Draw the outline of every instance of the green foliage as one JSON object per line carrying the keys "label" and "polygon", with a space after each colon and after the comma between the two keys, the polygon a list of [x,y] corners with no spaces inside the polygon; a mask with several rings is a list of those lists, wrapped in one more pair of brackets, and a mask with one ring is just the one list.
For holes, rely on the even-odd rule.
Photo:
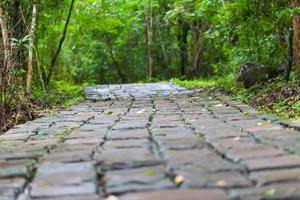
{"label": "green foliage", "polygon": [[[299,12],[299,7],[293,10],[287,0],[239,0],[231,1],[225,0],[224,4],[219,0],[121,0],[80,0],[76,2],[68,29],[68,33],[55,67],[53,79],[46,93],[39,87],[49,72],[50,63],[59,43],[69,10],[71,0],[40,0],[38,4],[38,23],[35,35],[34,62],[34,91],[33,95],[42,106],[51,108],[73,103],[82,99],[82,90],[86,83],[95,84],[100,84],[136,82],[144,82],[174,79],[176,83],[190,87],[196,86],[214,89],[219,88],[236,92],[236,96],[246,101],[258,95],[259,89],[247,90],[235,86],[235,75],[239,65],[245,62],[249,61],[274,67],[287,60],[287,40],[288,30],[291,26],[291,17],[294,12]],[[32,14],[32,1],[26,0],[16,0],[3,3],[6,17],[11,31],[10,41],[17,61],[14,73],[18,90],[18,95],[14,93],[4,95],[22,96],[15,101],[25,102],[24,91],[26,77],[28,52],[32,50],[28,45],[28,30]],[[147,50],[148,44],[146,32],[148,20],[151,14],[152,24],[152,41],[151,45],[154,76],[149,80],[147,75],[148,71],[147,66],[148,57]],[[283,104],[277,103],[273,110],[286,110]],[[181,77],[197,79],[191,81],[180,81]],[[296,110],[300,107],[296,103],[291,109]],[[13,2],[21,2],[23,6],[19,6]],[[180,71],[183,65],[185,69],[184,74]]]}
{"label": "green foliage", "polygon": [[220,90],[224,90],[228,93],[232,94],[233,97],[238,100],[246,103],[264,112],[269,113],[275,113],[278,117],[283,118],[296,118],[300,117],[300,99],[298,95],[299,87],[297,81],[286,84],[282,80],[278,79],[270,82],[265,83],[257,84],[247,89],[236,85],[234,79],[220,77],[222,78],[208,79],[186,80],[173,79],[172,81],[177,84],[191,89],[199,87],[211,91]]}
{"label": "green foliage", "polygon": [[53,81],[47,90],[48,91],[44,91],[43,89],[35,87],[33,91],[33,95],[36,100],[38,101],[38,105],[42,108],[49,109],[62,108],[66,108],[76,104],[84,99],[84,95],[83,90],[88,84],[76,85],[70,84],[63,81],[55,81],[54,83]]}
{"label": "green foliage", "polygon": [[235,87],[235,76],[234,74],[230,74],[230,75],[223,77],[216,77],[208,79],[201,78],[193,80],[188,80],[172,79],[171,81],[176,84],[189,88],[193,89],[194,88],[201,87],[201,88],[213,90],[218,89],[227,90],[225,91],[233,90]]}

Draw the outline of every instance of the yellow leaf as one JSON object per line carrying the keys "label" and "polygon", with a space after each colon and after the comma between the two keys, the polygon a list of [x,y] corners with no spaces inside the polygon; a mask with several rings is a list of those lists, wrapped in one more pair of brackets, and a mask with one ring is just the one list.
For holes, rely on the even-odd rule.
{"label": "yellow leaf", "polygon": [[259,126],[266,126],[270,125],[270,122],[260,122],[256,124]]}
{"label": "yellow leaf", "polygon": [[176,186],[180,186],[184,181],[185,178],[184,177],[180,175],[176,175],[174,178],[174,182]]}
{"label": "yellow leaf", "polygon": [[118,197],[117,197],[113,195],[109,195],[105,200],[119,200]]}
{"label": "yellow leaf", "polygon": [[290,127],[286,128],[288,131],[294,131],[294,128]]}
{"label": "yellow leaf", "polygon": [[226,185],[226,181],[224,180],[221,180],[217,181],[216,185],[220,187],[225,187]]}
{"label": "yellow leaf", "polygon": [[274,188],[270,189],[266,191],[265,191],[264,195],[265,193],[265,196],[271,196],[275,195],[276,191],[276,190],[277,189]]}
{"label": "yellow leaf", "polygon": [[225,105],[222,104],[219,104],[215,105],[215,107],[221,107]]}
{"label": "yellow leaf", "polygon": [[237,137],[233,138],[234,141],[239,141],[241,139],[238,135]]}
{"label": "yellow leaf", "polygon": [[146,113],[147,110],[146,109],[142,109],[142,110],[136,112],[136,114],[140,114],[138,115]]}

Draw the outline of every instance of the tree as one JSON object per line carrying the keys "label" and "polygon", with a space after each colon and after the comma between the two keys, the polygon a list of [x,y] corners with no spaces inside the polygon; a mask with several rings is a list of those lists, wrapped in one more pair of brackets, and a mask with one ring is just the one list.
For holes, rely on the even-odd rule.
{"label": "tree", "polygon": [[151,0],[147,0],[147,4],[145,10],[145,22],[146,24],[145,29],[145,33],[147,48],[147,57],[148,73],[148,77],[149,79],[153,78],[153,65],[152,52],[152,48],[153,30],[153,11],[152,7]]}
{"label": "tree", "polygon": [[291,0],[291,6],[293,10],[292,24],[293,26],[293,32],[294,50],[294,54],[296,63],[296,67],[298,76],[298,79],[300,79],[300,15],[297,13],[296,8],[300,5],[300,1],[298,0]]}
{"label": "tree", "polygon": [[3,67],[2,71],[5,71],[5,69],[9,68],[11,64],[11,56],[9,40],[9,34],[8,29],[6,23],[5,17],[4,16],[2,7],[0,7],[0,25],[2,34],[3,46],[4,56],[3,63]]}
{"label": "tree", "polygon": [[64,28],[60,41],[56,50],[53,56],[52,55],[51,63],[49,67],[49,70],[48,75],[46,79],[46,85],[48,85],[51,79],[53,72],[55,68],[57,59],[61,51],[63,44],[65,40],[68,28],[70,21],[74,6],[75,2],[75,0],[71,0],[71,4],[70,5],[68,14]]}
{"label": "tree", "polygon": [[37,19],[37,0],[33,0],[32,9],[32,18],[31,27],[29,33],[29,43],[28,47],[29,51],[28,58],[27,77],[26,86],[26,94],[30,96],[32,95],[32,84],[33,66],[33,60],[34,42],[35,34]]}
{"label": "tree", "polygon": [[184,21],[182,17],[179,17],[178,26],[178,38],[180,57],[180,68],[181,76],[185,76],[186,68],[188,65],[189,54],[188,53],[188,38],[189,28],[188,24]]}

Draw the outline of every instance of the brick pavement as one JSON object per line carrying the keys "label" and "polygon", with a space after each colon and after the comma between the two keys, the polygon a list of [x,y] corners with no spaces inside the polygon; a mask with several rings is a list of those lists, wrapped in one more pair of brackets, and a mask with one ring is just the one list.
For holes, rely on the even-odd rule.
{"label": "brick pavement", "polygon": [[242,103],[221,94],[209,95],[203,91],[189,91],[181,87],[169,83],[110,85],[86,88],[87,100],[67,110],[43,116],[34,121],[15,127],[0,137],[0,200],[27,200],[31,199],[42,200],[154,200],[158,199],[171,200],[218,200],[241,199],[250,200],[273,199],[300,199],[300,125],[299,121],[281,121],[272,116],[261,113]]}

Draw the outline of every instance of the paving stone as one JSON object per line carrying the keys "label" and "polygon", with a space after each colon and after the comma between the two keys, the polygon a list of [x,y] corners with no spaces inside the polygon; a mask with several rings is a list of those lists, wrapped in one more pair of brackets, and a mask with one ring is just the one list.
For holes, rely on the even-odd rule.
{"label": "paving stone", "polygon": [[149,133],[147,129],[134,129],[130,130],[118,130],[110,131],[107,136],[108,139],[112,140],[129,139],[140,139],[147,138],[149,137]]}
{"label": "paving stone", "polygon": [[57,196],[78,195],[95,194],[97,189],[96,188],[96,176],[94,168],[91,163],[46,163],[38,167],[36,176],[31,184],[31,197],[50,197]]}
{"label": "paving stone", "polygon": [[1,135],[0,137],[0,141],[18,141],[16,140],[24,141],[26,140],[33,135],[35,135],[35,133],[21,133],[17,134],[9,134]]}
{"label": "paving stone", "polygon": [[201,198],[201,199],[210,200],[227,200],[229,199],[226,194],[222,190],[210,189],[202,189],[198,190],[194,189],[184,189],[180,190],[167,190],[152,192],[135,193],[127,194],[125,195],[120,197],[120,200],[147,200],[162,199],[162,198],[166,200],[195,200]]}
{"label": "paving stone", "polygon": [[89,150],[80,150],[74,151],[75,150],[71,151],[67,151],[63,152],[51,153],[51,154],[47,156],[47,161],[52,162],[78,162],[91,161],[92,159],[92,157],[93,151]]}
{"label": "paving stone", "polygon": [[237,136],[237,137],[228,138],[224,138],[218,139],[209,140],[209,142],[213,144],[216,149],[222,152],[225,152],[231,149],[243,148],[256,146],[255,143],[254,139],[253,139],[249,137],[241,137]]}
{"label": "paving stone", "polygon": [[86,144],[91,144],[91,145],[95,144],[99,144],[104,141],[103,140],[103,139],[96,138],[90,137],[92,138],[83,138],[71,139],[67,139],[66,138],[65,143],[70,144],[74,144],[72,145],[79,144],[77,145]]}
{"label": "paving stone", "polygon": [[203,139],[200,138],[195,135],[187,134],[177,135],[176,133],[176,135],[156,136],[155,138],[157,141],[162,151],[171,150],[179,150],[190,149],[201,148],[205,145]]}
{"label": "paving stone", "polygon": [[251,179],[256,181],[259,185],[263,185],[272,183],[276,183],[292,181],[299,181],[300,179],[300,168],[294,168],[290,169],[283,169],[273,170],[261,171],[253,172],[249,175]]}
{"label": "paving stone", "polygon": [[146,128],[147,124],[143,122],[138,123],[138,122],[133,123],[131,122],[123,122],[125,123],[120,123],[112,128],[112,130],[127,130],[142,129]]}
{"label": "paving stone", "polygon": [[35,198],[46,197],[68,196],[74,196],[91,195],[96,194],[97,191],[96,184],[92,182],[84,182],[79,185],[51,185],[33,184],[32,187],[31,196]]}
{"label": "paving stone", "polygon": [[14,189],[0,189],[0,200],[12,200],[16,198],[17,194]]}
{"label": "paving stone", "polygon": [[45,154],[45,150],[41,149],[31,150],[26,149],[24,146],[25,150],[20,148],[18,149],[8,151],[4,153],[2,151],[0,154],[0,160],[11,160],[30,159],[36,160],[37,159]]}
{"label": "paving stone", "polygon": [[10,161],[0,160],[0,178],[11,177],[24,177],[29,178],[30,174],[30,173],[29,169],[33,166],[35,162],[31,160],[14,160]]}
{"label": "paving stone", "polygon": [[123,193],[149,190],[159,190],[167,188],[172,188],[175,186],[170,179],[166,176],[165,167],[163,166],[155,166],[151,167],[146,167],[124,170],[116,170],[106,173],[107,182],[105,186],[107,194],[119,194]]}
{"label": "paving stone", "polygon": [[243,160],[260,158],[269,157],[273,157],[283,155],[286,153],[282,150],[276,149],[277,148],[261,145],[257,144],[257,145],[241,147],[239,148],[234,148],[230,150],[226,153],[226,156],[236,161],[237,162]]}
{"label": "paving stone", "polygon": [[300,183],[294,182],[291,183],[284,183],[274,184],[263,187],[257,187],[241,189],[232,190],[231,193],[232,198],[250,200],[277,200],[281,199],[292,200],[300,199]]}
{"label": "paving stone", "polygon": [[106,141],[104,145],[103,144],[103,149],[120,148],[146,148],[150,147],[150,143],[149,139],[144,138],[142,139],[130,139],[114,140],[110,140]]}
{"label": "paving stone", "polygon": [[7,179],[0,179],[0,189],[14,189],[16,191],[20,191],[18,192],[22,191],[25,186],[25,185],[27,181],[23,178],[11,178]]}
{"label": "paving stone", "polygon": [[99,139],[103,139],[106,135],[107,134],[105,128],[104,130],[98,131],[99,130],[85,131],[77,130],[72,132],[68,137],[65,138],[69,139],[78,139],[83,138],[87,139],[90,138]]}
{"label": "paving stone", "polygon": [[96,160],[105,166],[105,168],[110,169],[123,169],[127,168],[136,167],[148,166],[157,165],[162,163],[162,160],[157,156],[152,153],[149,149],[145,148],[131,148],[127,149],[108,149],[103,151],[97,155],[96,156]]}
{"label": "paving stone", "polygon": [[93,195],[87,195],[83,196],[75,196],[63,197],[65,196],[57,197],[52,197],[44,198],[46,197],[40,198],[36,198],[33,200],[104,200],[104,198],[99,197],[101,196]]}
{"label": "paving stone", "polygon": [[187,134],[193,135],[195,134],[192,130],[185,127],[174,127],[172,128],[155,128],[151,129],[152,134],[155,136],[159,136],[176,135],[189,135]]}
{"label": "paving stone", "polygon": [[204,149],[183,150],[181,151],[167,151],[166,154],[166,159],[167,159],[170,166],[171,167],[176,169],[177,168],[181,168],[185,166],[190,165],[196,166],[201,169],[205,171],[210,172],[224,171],[235,170],[239,167],[235,165],[224,159],[223,159],[215,153],[210,150],[204,148]]}
{"label": "paving stone", "polygon": [[248,169],[252,171],[257,170],[275,169],[286,168],[296,167],[300,167],[300,157],[296,155],[284,155],[280,156],[274,157],[269,157],[256,159],[246,160],[242,161],[242,162]]}
{"label": "paving stone", "polygon": [[211,188],[218,187],[222,188],[243,187],[248,187],[252,185],[251,181],[246,178],[241,172],[237,171],[224,171],[210,172],[205,169],[200,168],[196,166],[187,166],[177,170],[175,170],[177,174],[184,177],[185,178],[184,185],[186,187],[198,187],[196,188],[203,187],[213,187]]}

